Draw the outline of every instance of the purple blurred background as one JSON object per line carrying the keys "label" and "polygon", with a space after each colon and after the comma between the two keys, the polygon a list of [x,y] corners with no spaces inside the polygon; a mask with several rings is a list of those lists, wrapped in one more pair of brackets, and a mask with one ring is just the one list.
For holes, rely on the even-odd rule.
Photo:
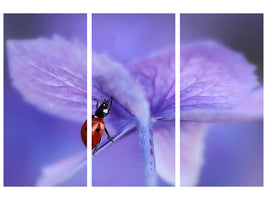
{"label": "purple blurred background", "polygon": [[[153,53],[159,50],[170,47],[174,47],[175,43],[175,14],[93,14],[92,21],[92,41],[93,51],[100,53],[104,53],[115,61],[125,64],[138,59],[144,58]],[[92,186],[140,186],[145,185],[144,172],[144,167],[142,162],[141,149],[140,149],[138,133],[136,132],[119,140],[102,152],[93,158],[92,167]],[[168,184],[160,180],[159,185],[168,185]]]}
{"label": "purple blurred background", "polygon": [[[201,186],[263,186],[263,120],[253,122],[238,124],[225,124],[213,126],[209,131],[206,138],[205,155],[206,162],[203,168],[198,185]],[[258,68],[257,73],[261,83],[263,79],[263,14],[181,14],[180,21],[181,35],[181,43],[186,43],[206,39],[212,39],[220,42],[239,52],[243,53],[251,63],[255,64]]]}
{"label": "purple blurred background", "polygon": [[[31,105],[25,102],[19,92],[12,87],[8,67],[8,61],[5,47],[4,74],[4,186],[34,186],[38,177],[40,176],[42,167],[51,164],[60,160],[80,153],[86,150],[80,138],[80,129],[82,125],[74,122],[60,119],[40,111]],[[87,18],[86,14],[4,14],[4,39],[5,43],[9,39],[25,39],[41,37],[46,37],[51,38],[55,33],[67,39],[77,39],[81,41],[86,45],[87,29]],[[69,186],[82,186],[86,185],[86,166],[77,173],[77,174],[67,181],[61,184]]]}
{"label": "purple blurred background", "polygon": [[144,58],[151,53],[174,45],[175,39],[175,14],[93,14],[92,21],[92,41],[93,51],[100,53],[105,53],[113,59],[123,63],[127,63],[138,58]]}

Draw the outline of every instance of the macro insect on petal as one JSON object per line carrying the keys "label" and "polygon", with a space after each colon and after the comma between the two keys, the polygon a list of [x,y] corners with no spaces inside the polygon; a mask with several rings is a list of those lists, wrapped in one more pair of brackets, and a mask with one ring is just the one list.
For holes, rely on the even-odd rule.
{"label": "macro insect on petal", "polygon": [[[93,153],[94,155],[97,149],[97,148],[101,141],[101,138],[104,132],[107,134],[107,138],[108,140],[113,142],[113,138],[109,135],[107,128],[105,127],[105,123],[103,119],[109,114],[112,104],[113,99],[111,96],[110,99],[106,100],[104,99],[99,106],[99,102],[97,99],[93,99],[97,102],[96,106],[96,110],[94,115],[92,115],[92,145]],[[81,129],[81,136],[84,144],[87,148],[87,120],[86,120],[83,125]]]}

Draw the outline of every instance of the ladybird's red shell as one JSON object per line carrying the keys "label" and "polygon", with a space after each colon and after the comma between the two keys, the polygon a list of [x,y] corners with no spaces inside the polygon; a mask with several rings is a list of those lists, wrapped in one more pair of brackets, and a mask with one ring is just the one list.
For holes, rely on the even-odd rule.
{"label": "ladybird's red shell", "polygon": [[100,141],[103,133],[105,129],[105,124],[104,120],[100,118],[94,117],[92,120],[92,148],[93,150]]}
{"label": "ladybird's red shell", "polygon": [[83,125],[81,129],[81,137],[83,142],[86,147],[87,147],[87,120],[86,120]]}

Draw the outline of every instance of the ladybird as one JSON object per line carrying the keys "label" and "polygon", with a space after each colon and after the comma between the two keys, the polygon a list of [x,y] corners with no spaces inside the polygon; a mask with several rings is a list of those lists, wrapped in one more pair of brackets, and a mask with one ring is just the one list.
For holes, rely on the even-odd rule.
{"label": "ladybird", "polygon": [[[105,117],[109,114],[112,104],[113,99],[111,96],[109,100],[105,100],[105,99],[100,103],[100,107],[99,105],[99,101],[96,99],[93,100],[97,101],[95,114],[93,115],[92,116],[92,147],[93,153],[94,155],[96,151],[99,144],[100,144],[101,138],[104,132],[107,134],[107,139],[113,142],[113,139],[109,134],[105,126],[104,117]],[[82,139],[85,146],[87,146],[87,121],[85,121],[82,127],[81,132]]]}

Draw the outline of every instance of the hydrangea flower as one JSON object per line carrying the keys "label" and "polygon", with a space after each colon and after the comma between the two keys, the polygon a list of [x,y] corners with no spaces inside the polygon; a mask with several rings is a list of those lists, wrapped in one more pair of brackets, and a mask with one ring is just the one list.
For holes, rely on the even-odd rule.
{"label": "hydrangea flower", "polygon": [[181,81],[180,90],[181,144],[181,185],[187,186],[190,185],[197,185],[200,172],[204,162],[203,152],[204,152],[205,135],[208,129],[212,124],[219,123],[229,123],[250,121],[262,118],[263,112],[263,91],[254,73],[256,68],[246,60],[243,55],[232,50],[217,42],[211,41],[202,41],[189,44],[181,45],[181,52],[180,75]]}
{"label": "hydrangea flower", "polygon": [[[128,133],[138,133],[141,143],[143,160],[145,168],[146,180],[148,185],[157,185],[157,175],[170,184],[174,184],[174,108],[175,102],[174,79],[174,49],[169,49],[154,53],[150,58],[141,59],[129,64],[123,65],[112,60],[104,55],[93,53],[93,97],[114,97],[114,104],[106,123],[111,133],[115,133],[115,140]],[[255,69],[243,56],[215,42],[206,41],[183,46],[181,50],[181,178],[182,185],[195,185],[203,162],[202,152],[204,144],[203,140],[206,130],[210,123],[245,121],[257,119],[262,116],[262,89],[253,73]],[[14,85],[23,95],[25,99],[41,109],[60,117],[79,121],[86,116],[86,84],[80,84],[86,82],[86,62],[82,61],[86,52],[85,47],[78,42],[69,42],[56,35],[51,39],[38,38],[39,39],[8,42],[8,48],[11,74]],[[65,180],[80,168],[85,162],[85,156],[81,152],[81,155],[65,159],[44,169],[44,174],[39,181],[39,185],[53,185]],[[49,54],[55,48],[60,54]],[[49,52],[46,56],[42,52]],[[105,143],[99,151],[104,149]],[[33,55],[32,49],[36,50]],[[76,116],[72,115],[74,110]],[[241,69],[243,73],[239,73]]]}
{"label": "hydrangea flower", "polygon": [[[106,97],[113,97],[113,102],[112,111],[107,119],[107,123],[109,131],[119,136],[115,140],[129,131],[139,133],[141,143],[143,160],[145,168],[146,179],[148,185],[157,185],[157,173],[169,182],[174,184],[174,107],[175,103],[174,78],[174,49],[168,49],[153,55],[149,58],[131,63],[125,66],[110,60],[108,57],[103,55],[93,54],[93,98]],[[40,109],[59,117],[77,121],[81,123],[86,117],[86,47],[82,44],[76,41],[67,41],[59,36],[55,36],[51,39],[41,38],[30,40],[12,40],[7,43],[8,49],[10,73],[12,78],[13,84],[21,93],[26,100]],[[82,166],[86,161],[85,152],[80,155],[64,159],[43,169],[43,174],[38,181],[36,185],[55,185],[60,183],[65,180]],[[169,138],[168,143],[161,142],[163,137]],[[164,155],[166,152],[170,157],[166,159]],[[157,161],[158,165],[156,170],[156,165],[155,156]],[[167,160],[162,163],[161,160]]]}

